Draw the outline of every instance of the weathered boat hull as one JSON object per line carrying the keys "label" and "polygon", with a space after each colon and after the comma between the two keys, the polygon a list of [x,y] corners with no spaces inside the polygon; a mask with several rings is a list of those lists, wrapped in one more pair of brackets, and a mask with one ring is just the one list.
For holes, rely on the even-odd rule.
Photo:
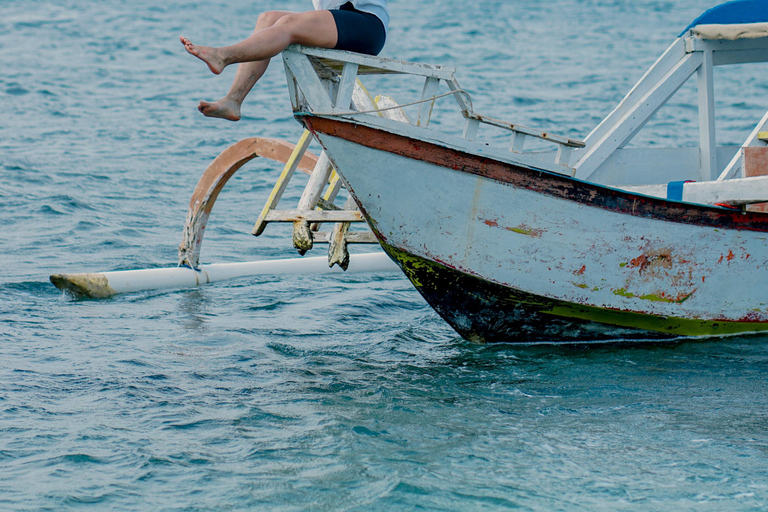
{"label": "weathered boat hull", "polygon": [[322,143],[386,251],[399,265],[428,302],[465,338],[478,341],[570,341],[591,339],[728,334],[768,330],[768,219],[766,215],[663,200],[588,183],[559,174],[492,159],[433,141],[422,140],[363,123],[307,115],[302,119]]}
{"label": "weathered boat hull", "polygon": [[418,291],[443,319],[447,321],[462,337],[471,341],[487,343],[499,342],[508,343],[601,341],[606,340],[654,340],[696,335],[720,335],[756,332],[766,328],[747,322],[730,322],[661,317],[580,305],[540,296],[497,284],[402,251],[383,243],[384,250],[400,267]]}

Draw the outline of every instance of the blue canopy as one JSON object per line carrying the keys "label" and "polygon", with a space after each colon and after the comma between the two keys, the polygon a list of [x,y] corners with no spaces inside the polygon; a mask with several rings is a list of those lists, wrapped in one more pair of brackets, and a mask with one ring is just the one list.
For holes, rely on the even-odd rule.
{"label": "blue canopy", "polygon": [[706,11],[685,29],[680,35],[681,37],[689,30],[697,25],[716,24],[734,24],[757,23],[768,22],[768,0],[734,0],[717,6]]}

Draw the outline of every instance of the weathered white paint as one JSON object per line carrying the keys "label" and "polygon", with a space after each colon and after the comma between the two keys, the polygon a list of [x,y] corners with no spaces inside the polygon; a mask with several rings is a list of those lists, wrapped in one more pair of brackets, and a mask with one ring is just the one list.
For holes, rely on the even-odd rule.
{"label": "weathered white paint", "polygon": [[292,54],[305,55],[320,58],[324,64],[329,64],[333,66],[342,67],[344,63],[353,63],[359,66],[359,74],[370,74],[395,73],[434,77],[443,80],[451,80],[455,73],[455,68],[450,66],[424,64],[371,56],[345,51],[333,50],[297,45],[291,45],[283,52],[283,56]]}
{"label": "weathered white paint", "polygon": [[705,49],[702,53],[703,61],[697,72],[698,92],[699,129],[700,139],[700,179],[705,181],[716,179],[717,173],[716,131],[715,122],[714,89],[713,66],[713,52]]}
{"label": "weathered white paint", "polygon": [[326,211],[320,210],[303,210],[295,209],[293,210],[273,210],[269,212],[265,218],[266,222],[295,222],[299,221],[318,222],[363,222],[362,216],[359,211],[333,210]]}
{"label": "weathered white paint", "polygon": [[352,99],[352,94],[356,84],[358,68],[357,64],[348,62],[344,64],[336,99],[335,106],[337,109],[345,111],[349,109]]}
{"label": "weathered white paint", "polygon": [[379,95],[374,99],[375,103],[379,108],[386,109],[381,112],[381,116],[403,123],[410,124],[411,120],[402,108],[393,108],[398,106],[394,99],[388,96],[383,95]]}
{"label": "weathered white paint", "polygon": [[[431,102],[424,101],[426,102],[420,104],[416,122],[416,126],[428,126],[431,116],[432,110],[434,106],[434,100]],[[432,77],[426,77],[421,96],[421,100],[426,100],[437,95],[439,83],[439,79]]]}
{"label": "weathered white paint", "polygon": [[368,149],[338,138],[320,135],[323,145],[387,243],[411,253],[497,283],[537,295],[579,304],[677,318],[738,320],[747,317],[768,320],[768,236],[763,233],[709,228],[632,216],[553,197],[378,150]]}
{"label": "weathered white paint", "polygon": [[606,127],[605,132],[599,139],[595,140],[591,137],[586,138],[587,146],[575,165],[577,178],[588,180],[592,173],[617,149],[624,147],[647,123],[650,119],[679,89],[697,70],[703,60],[702,53],[694,53],[683,56],[659,81],[652,83],[644,83],[642,88],[630,93],[634,101],[622,108],[623,115],[617,116],[615,122]]}
{"label": "weathered white paint", "polygon": [[674,67],[686,54],[684,39],[677,38],[633,87],[617,106],[586,138],[587,148],[595,146],[626,116],[627,112],[637,104],[641,97],[645,95],[651,86],[659,81],[671,71]]}

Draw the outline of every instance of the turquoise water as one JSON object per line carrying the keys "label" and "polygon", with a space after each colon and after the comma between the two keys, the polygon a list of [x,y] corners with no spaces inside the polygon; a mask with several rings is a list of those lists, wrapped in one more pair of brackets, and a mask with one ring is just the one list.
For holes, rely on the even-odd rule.
{"label": "turquoise water", "polygon": [[[476,346],[458,338],[401,276],[393,274],[244,279],[191,290],[138,293],[96,302],[64,296],[46,280],[51,273],[173,266],[189,197],[203,169],[225,147],[249,135],[297,139],[301,129],[291,118],[280,64],[273,66],[246,106],[240,124],[206,119],[195,110],[196,101],[221,97],[234,73],[216,77],[184,53],[176,38],[182,33],[201,43],[224,44],[249,33],[259,10],[304,8],[309,1],[157,2],[0,0],[0,262],[5,270],[0,286],[0,505],[3,510],[607,510],[762,510],[768,507],[768,336],[750,336],[673,343],[554,347]],[[710,4],[700,1],[654,2],[555,0],[551,2],[427,0],[391,3],[393,23],[384,56],[455,65],[479,112],[572,136],[585,137],[681,30]],[[207,231],[202,261],[238,261],[294,255],[284,229],[270,227],[258,240],[248,234],[279,170],[275,165],[256,161],[238,173],[220,196]],[[717,104],[720,143],[739,143],[765,109],[768,69],[718,69],[716,88],[732,97]],[[688,86],[656,119],[637,143],[647,145],[697,141],[695,92]],[[299,197],[300,183],[288,190],[289,200]],[[410,92],[392,84],[396,99]]]}

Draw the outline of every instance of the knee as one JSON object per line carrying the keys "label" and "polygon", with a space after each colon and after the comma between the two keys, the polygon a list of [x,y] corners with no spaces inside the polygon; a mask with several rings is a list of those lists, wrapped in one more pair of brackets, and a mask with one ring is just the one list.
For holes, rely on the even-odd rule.
{"label": "knee", "polygon": [[260,14],[257,19],[256,29],[262,29],[270,27],[277,23],[282,17],[285,17],[285,13],[282,13],[278,11],[267,11]]}
{"label": "knee", "polygon": [[274,22],[273,27],[280,30],[290,37],[292,43],[296,43],[296,35],[304,29],[304,26],[301,21],[301,17],[295,13],[291,13],[281,17]]}
{"label": "knee", "polygon": [[282,16],[274,21],[274,25],[284,28],[289,28],[294,26],[298,22],[299,18],[296,13],[287,14]]}

